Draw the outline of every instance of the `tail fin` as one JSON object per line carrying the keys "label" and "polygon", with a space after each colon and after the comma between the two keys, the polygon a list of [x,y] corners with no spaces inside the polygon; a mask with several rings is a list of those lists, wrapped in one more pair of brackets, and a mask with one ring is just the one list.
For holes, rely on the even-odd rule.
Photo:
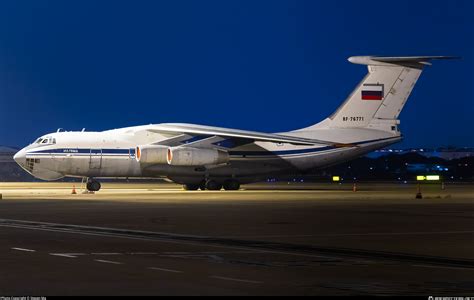
{"label": "tail fin", "polygon": [[322,122],[315,125],[309,128],[319,128],[323,127],[340,128],[373,128],[388,131],[396,131],[399,123],[398,117],[421,73],[424,66],[429,65],[431,60],[438,59],[452,59],[457,57],[437,56],[397,57],[387,57],[358,56],[347,59],[352,63],[366,65],[368,66],[368,73],[362,81],[349,96],[345,101],[330,117]]}

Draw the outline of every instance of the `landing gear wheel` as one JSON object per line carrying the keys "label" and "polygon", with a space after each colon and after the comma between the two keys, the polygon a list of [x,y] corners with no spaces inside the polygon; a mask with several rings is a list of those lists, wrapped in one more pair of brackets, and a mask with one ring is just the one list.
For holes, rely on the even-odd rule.
{"label": "landing gear wheel", "polygon": [[91,180],[89,181],[88,181],[86,186],[87,190],[94,192],[99,191],[101,187],[101,183],[95,180]]}
{"label": "landing gear wheel", "polygon": [[236,180],[226,180],[223,185],[224,189],[227,190],[239,190],[240,186],[240,183]]}
{"label": "landing gear wheel", "polygon": [[199,185],[199,189],[203,191],[206,190],[206,182],[203,180]]}
{"label": "landing gear wheel", "polygon": [[185,190],[191,191],[198,190],[199,186],[199,184],[184,184],[183,187]]}
{"label": "landing gear wheel", "polygon": [[210,180],[206,182],[206,187],[209,191],[210,190],[216,191],[221,190],[222,186],[222,184],[218,183],[219,182],[212,180]]}

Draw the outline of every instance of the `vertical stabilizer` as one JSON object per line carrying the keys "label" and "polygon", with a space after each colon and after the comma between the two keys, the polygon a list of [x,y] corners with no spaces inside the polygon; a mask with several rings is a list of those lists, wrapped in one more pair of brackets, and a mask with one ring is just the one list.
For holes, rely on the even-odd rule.
{"label": "vertical stabilizer", "polygon": [[371,128],[388,131],[397,131],[398,117],[414,87],[423,69],[426,65],[430,65],[430,61],[434,59],[450,59],[456,57],[436,56],[400,57],[385,57],[357,56],[347,59],[351,62],[357,64],[367,65],[368,69],[368,73],[340,107],[327,119],[306,129],[317,128]]}

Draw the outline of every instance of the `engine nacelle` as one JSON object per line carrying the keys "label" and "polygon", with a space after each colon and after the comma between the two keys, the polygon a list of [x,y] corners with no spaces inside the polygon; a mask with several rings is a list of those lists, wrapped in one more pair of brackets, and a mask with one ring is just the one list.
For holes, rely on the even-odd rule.
{"label": "engine nacelle", "polygon": [[220,150],[214,149],[202,149],[187,147],[169,147],[167,153],[167,161],[169,165],[182,166],[193,166],[216,165],[224,163],[229,162],[229,156],[228,152]]}
{"label": "engine nacelle", "polygon": [[159,145],[147,145],[143,146],[136,146],[135,156],[136,160],[141,163],[163,164],[167,164],[167,153],[168,147]]}

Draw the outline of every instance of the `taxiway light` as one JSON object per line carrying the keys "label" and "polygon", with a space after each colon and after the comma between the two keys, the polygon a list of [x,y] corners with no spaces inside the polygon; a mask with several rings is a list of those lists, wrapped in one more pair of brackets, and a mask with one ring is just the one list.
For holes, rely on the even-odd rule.
{"label": "taxiway light", "polygon": [[423,180],[430,181],[438,181],[440,180],[440,176],[438,175],[425,175],[427,176],[421,175],[419,175],[416,177],[417,181],[425,181]]}

